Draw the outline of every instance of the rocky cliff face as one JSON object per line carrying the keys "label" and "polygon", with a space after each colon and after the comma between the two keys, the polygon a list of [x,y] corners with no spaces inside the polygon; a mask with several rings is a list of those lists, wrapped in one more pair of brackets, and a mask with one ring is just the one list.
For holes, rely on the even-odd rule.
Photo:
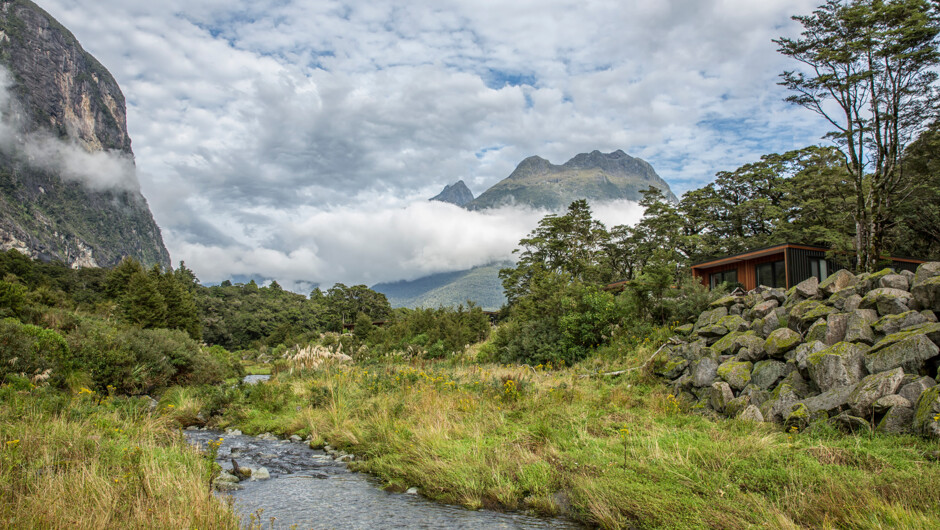
{"label": "rocky cliff face", "polygon": [[111,266],[129,255],[147,264],[171,264],[159,230],[137,183],[130,140],[127,132],[125,100],[114,78],[96,59],[84,51],[73,35],[39,7],[27,0],[0,0],[0,59],[7,81],[0,107],[2,115],[0,146],[0,249],[15,248],[33,257],[62,260],[72,266]]}
{"label": "rocky cliff face", "polygon": [[936,323],[940,304],[940,263],[925,263],[914,274],[903,270],[899,275],[890,269],[856,276],[842,269],[821,283],[812,277],[786,292],[763,287],[746,294],[731,295],[715,301],[712,309],[701,314],[695,323],[677,328],[680,334],[660,355],[655,371],[673,382],[674,393],[701,409],[752,420],[783,423],[787,429],[802,430],[820,422],[830,422],[840,429],[855,432],[873,429],[894,433],[913,433],[940,439],[940,386],[936,386],[940,361],[940,324]]}
{"label": "rocky cliff face", "polygon": [[438,201],[450,203],[459,206],[463,206],[473,200],[474,198],[472,193],[461,179],[452,185],[446,185],[442,192],[429,200],[434,201]]}
{"label": "rocky cliff face", "polygon": [[467,209],[478,210],[512,204],[520,204],[554,210],[566,208],[573,200],[586,199],[593,201],[602,201],[622,199],[638,201],[643,197],[641,192],[652,186],[660,189],[669,200],[676,200],[667,183],[658,176],[650,164],[618,150],[611,153],[592,152],[579,154],[562,165],[555,165],[538,156],[529,157],[521,162],[510,176],[493,186],[467,205]]}

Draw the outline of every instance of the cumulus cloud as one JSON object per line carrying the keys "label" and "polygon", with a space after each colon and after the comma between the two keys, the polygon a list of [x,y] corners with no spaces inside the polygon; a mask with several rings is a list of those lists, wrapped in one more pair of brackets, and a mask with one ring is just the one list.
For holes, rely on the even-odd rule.
{"label": "cumulus cloud", "polygon": [[26,132],[21,104],[11,92],[12,76],[6,68],[0,67],[0,149],[22,159],[31,166],[57,174],[63,179],[78,181],[94,191],[113,190],[139,192],[140,188],[132,156],[119,151],[89,151],[76,142],[54,136],[47,131]]}
{"label": "cumulus cloud", "polygon": [[[379,278],[360,263],[375,258],[369,233],[379,233],[402,248],[385,245],[383,268],[405,277],[475,263],[468,255],[495,255],[497,244],[470,237],[480,248],[466,251],[460,240],[422,236],[422,222],[448,227],[454,218],[472,224],[460,211],[421,209],[414,205],[461,178],[478,194],[508,175],[523,158],[536,154],[560,164],[580,152],[622,150],[649,161],[678,194],[709,182],[716,174],[768,154],[815,144],[826,129],[815,117],[785,103],[777,75],[789,65],[770,39],[799,31],[789,16],[811,12],[819,0],[673,0],[660,2],[597,0],[416,0],[400,4],[359,0],[225,0],[148,2],[48,0],[43,4],[115,75],[127,98],[129,127],[141,173],[141,185],[175,260],[184,259],[206,280],[235,272],[309,279]],[[385,230],[394,222],[409,226],[410,239]],[[330,230],[350,232],[348,242],[331,241]],[[513,237],[513,243],[535,226],[535,215]],[[238,258],[221,259],[224,252],[237,253]]]}

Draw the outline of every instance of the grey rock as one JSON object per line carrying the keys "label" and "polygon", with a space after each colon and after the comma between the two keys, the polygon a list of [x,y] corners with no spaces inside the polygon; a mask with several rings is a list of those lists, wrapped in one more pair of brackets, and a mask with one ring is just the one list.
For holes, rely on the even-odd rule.
{"label": "grey rock", "polygon": [[761,360],[766,357],[766,353],[764,349],[765,340],[759,337],[754,332],[748,332],[736,338],[736,342],[739,346],[737,353],[737,359],[741,361],[749,361],[753,362]]}
{"label": "grey rock", "polygon": [[419,491],[417,487],[411,487],[407,489],[405,493],[409,495],[418,495],[418,491]]}
{"label": "grey rock", "polygon": [[303,440],[300,436],[296,435],[291,435],[289,439],[291,439],[289,440],[296,443],[298,442],[302,442]]}
{"label": "grey rock", "polygon": [[717,412],[724,412],[727,404],[734,398],[734,394],[731,388],[727,383],[718,381],[711,385],[711,391],[709,401],[710,406]]}
{"label": "grey rock", "polygon": [[846,333],[849,315],[844,313],[836,313],[828,315],[827,319],[827,331],[823,342],[828,345],[833,345],[844,340]]}
{"label": "grey rock", "polygon": [[809,382],[805,380],[798,370],[794,369],[795,363],[788,362],[786,370],[789,372],[778,385],[788,385],[791,391],[797,395],[799,399],[804,399],[819,392],[811,386]]}
{"label": "grey rock", "polygon": [[933,310],[922,310],[921,313],[929,323],[936,323],[938,322],[938,318]]}
{"label": "grey rock", "polygon": [[692,373],[692,381],[694,386],[699,388],[706,387],[710,387],[717,377],[718,362],[709,357],[704,357],[695,364]]}
{"label": "grey rock", "polygon": [[887,288],[878,288],[872,290],[865,295],[860,305],[861,309],[876,309],[880,315],[897,314],[906,312],[910,310],[910,305],[913,298],[911,293],[903,290]]}
{"label": "grey rock", "polygon": [[718,307],[718,308],[701,313],[694,326],[694,330],[697,331],[703,327],[717,323],[722,318],[728,315],[727,308],[723,307]]}
{"label": "grey rock", "polygon": [[812,354],[807,358],[807,368],[811,378],[820,390],[824,392],[834,388],[857,384],[865,374],[865,354],[869,351],[867,346],[853,343],[841,342],[826,349]]}
{"label": "grey rock", "polygon": [[909,406],[893,406],[885,412],[883,417],[876,427],[876,431],[893,434],[913,434],[914,409]]}
{"label": "grey rock", "polygon": [[760,411],[758,407],[752,404],[747,406],[741,413],[738,417],[739,419],[747,421],[759,422],[763,422],[764,420],[763,416]]}
{"label": "grey rock", "polygon": [[235,429],[226,429],[224,433],[226,437],[227,436],[241,436],[242,434],[241,430]]}
{"label": "grey rock", "polygon": [[937,382],[933,378],[925,376],[915,379],[912,383],[903,384],[897,394],[915,404],[919,399],[922,393],[929,388],[937,385]]}
{"label": "grey rock", "polygon": [[773,331],[779,328],[780,320],[776,312],[770,312],[767,316],[762,319],[756,319],[753,321],[751,329],[755,331],[757,335],[766,339]]}
{"label": "grey rock", "polygon": [[749,330],[749,323],[742,318],[742,316],[729,314],[729,315],[720,319],[716,324],[725,328],[730,332],[743,332]]}
{"label": "grey rock", "polygon": [[919,265],[917,269],[912,284],[911,291],[917,306],[921,309],[928,309],[934,311],[940,311],[940,262],[930,262]]}
{"label": "grey rock", "polygon": [[881,397],[872,404],[872,410],[877,414],[884,414],[893,407],[903,407],[912,409],[913,405],[912,402],[897,394],[890,394]]}
{"label": "grey rock", "polygon": [[810,278],[801,282],[795,286],[795,291],[803,300],[817,298],[820,296],[819,285],[819,280],[815,277],[810,277]]}
{"label": "grey rock", "polygon": [[824,350],[827,346],[820,341],[814,341],[801,344],[796,348],[794,360],[799,370],[806,372],[808,369],[807,361],[809,356],[817,352]]}
{"label": "grey rock", "polygon": [[842,309],[844,312],[849,313],[858,309],[860,306],[863,299],[860,295],[856,294],[849,297],[845,299]]}
{"label": "grey rock", "polygon": [[845,269],[841,269],[828,276],[824,281],[819,284],[818,289],[827,295],[831,295],[837,292],[854,286],[858,281],[855,275]]}
{"label": "grey rock", "polygon": [[768,390],[774,387],[778,381],[782,379],[787,374],[787,364],[776,360],[766,360],[758,362],[754,365],[753,371],[751,377],[751,381],[763,390]]}
{"label": "grey rock", "polygon": [[734,390],[742,390],[750,383],[751,377],[751,371],[753,367],[752,363],[746,362],[736,361],[732,359],[722,363],[717,370],[717,375],[727,382]]}
{"label": "grey rock", "polygon": [[872,327],[874,331],[883,335],[889,335],[917,325],[923,324],[928,322],[927,318],[919,312],[914,310],[903,313],[887,315],[879,319]]}
{"label": "grey rock", "polygon": [[938,355],[940,349],[923,334],[915,334],[902,340],[890,343],[887,347],[879,347],[880,341],[865,358],[865,366],[869,373],[877,373],[901,367],[905,372],[915,374],[919,372],[924,362]]}
{"label": "grey rock", "polygon": [[836,416],[829,419],[829,422],[842,432],[850,434],[856,434],[868,432],[872,429],[867,420],[851,415],[847,412],[843,412]]}
{"label": "grey rock", "polygon": [[875,342],[875,335],[871,325],[871,320],[868,313],[877,313],[873,310],[857,310],[848,315],[844,340],[845,342],[861,342],[870,345]]}
{"label": "grey rock", "polygon": [[795,348],[800,343],[802,338],[799,333],[787,328],[781,328],[770,333],[764,345],[764,349],[769,356],[781,358],[787,352]]}
{"label": "grey rock", "polygon": [[762,302],[757,305],[753,308],[753,318],[764,318],[775,309],[779,306],[779,302],[775,299],[771,299]]}
{"label": "grey rock", "polygon": [[904,375],[900,367],[892,370],[870,375],[862,379],[849,397],[847,403],[853,415],[869,418],[872,414],[872,405],[881,397],[894,394],[898,388]]}
{"label": "grey rock", "polygon": [[268,469],[264,467],[259,467],[259,468],[251,470],[251,481],[255,481],[264,480],[270,479],[270,474]]}
{"label": "grey rock", "polygon": [[761,389],[754,384],[750,384],[742,390],[739,397],[744,397],[748,399],[749,403],[754,405],[759,406],[771,398],[771,393]]}
{"label": "grey rock", "polygon": [[820,411],[825,412],[830,415],[834,415],[838,414],[847,408],[848,399],[856,387],[852,386],[838,387],[814,396],[805,399],[801,401],[811,413]]}
{"label": "grey rock", "polygon": [[940,415],[940,386],[934,386],[924,391],[921,395],[916,403],[914,410],[914,417],[913,424],[915,432],[917,432],[931,438],[940,438],[940,421],[937,420]]}
{"label": "grey rock", "polygon": [[910,288],[909,279],[903,275],[897,274],[889,274],[880,278],[879,283],[880,287],[896,289],[906,291]]}
{"label": "grey rock", "polygon": [[826,319],[820,318],[810,326],[805,335],[805,340],[810,341],[816,341],[825,342],[826,336],[828,332],[828,325]]}

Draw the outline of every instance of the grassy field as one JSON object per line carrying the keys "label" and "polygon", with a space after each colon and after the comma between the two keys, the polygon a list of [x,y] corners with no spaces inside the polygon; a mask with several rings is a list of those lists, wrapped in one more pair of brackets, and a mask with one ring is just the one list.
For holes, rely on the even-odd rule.
{"label": "grassy field", "polygon": [[177,425],[169,416],[149,414],[149,405],[143,400],[102,396],[84,388],[72,395],[38,387],[3,385],[0,389],[0,528],[214,528],[239,528],[239,519],[224,502],[211,494],[209,487],[210,461],[185,443]]}
{"label": "grassy field", "polygon": [[[781,528],[940,528],[940,466],[933,457],[938,445],[913,436],[849,436],[820,427],[809,433],[787,433],[772,425],[709,418],[687,410],[660,383],[639,369],[615,377],[583,376],[593,371],[642,365],[652,352],[652,346],[639,346],[617,366],[597,360],[572,368],[483,365],[466,362],[422,362],[340,367],[257,385],[241,398],[211,398],[226,401],[215,421],[220,426],[236,426],[247,432],[312,435],[316,444],[328,443],[359,455],[358,468],[381,477],[392,490],[415,486],[430,498],[474,508],[486,507],[530,510],[542,515],[563,515],[609,529],[633,525],[646,528],[745,528],[757,526]],[[182,406],[197,410],[207,398],[189,396]]]}

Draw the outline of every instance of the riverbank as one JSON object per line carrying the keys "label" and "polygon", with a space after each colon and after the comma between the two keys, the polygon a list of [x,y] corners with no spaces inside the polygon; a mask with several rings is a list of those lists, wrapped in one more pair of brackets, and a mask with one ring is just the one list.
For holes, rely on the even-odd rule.
{"label": "riverbank", "polygon": [[[219,395],[200,398],[215,403],[221,413],[210,421],[217,427],[237,427],[248,433],[312,436],[314,446],[326,443],[357,455],[353,466],[381,478],[389,489],[400,490],[416,485],[426,497],[471,508],[485,507],[528,510],[541,515],[564,515],[586,523],[611,528],[634,525],[653,528],[838,527],[866,528],[885,527],[927,528],[940,526],[940,466],[936,461],[937,444],[911,436],[847,435],[821,427],[807,433],[787,433],[772,425],[705,417],[684,407],[661,384],[638,367],[652,354],[652,347],[639,346],[615,367],[596,360],[573,368],[479,365],[469,362],[426,362],[344,366],[288,377],[283,374],[219,406]],[[637,368],[616,376],[582,377],[592,370]]]}
{"label": "riverbank", "polygon": [[177,425],[167,416],[150,413],[150,404],[146,399],[103,396],[86,389],[70,394],[47,388],[34,388],[27,384],[0,386],[0,526],[8,528],[198,528],[239,529],[239,519],[222,500],[212,495],[208,483],[211,471],[210,461],[185,442]]}

